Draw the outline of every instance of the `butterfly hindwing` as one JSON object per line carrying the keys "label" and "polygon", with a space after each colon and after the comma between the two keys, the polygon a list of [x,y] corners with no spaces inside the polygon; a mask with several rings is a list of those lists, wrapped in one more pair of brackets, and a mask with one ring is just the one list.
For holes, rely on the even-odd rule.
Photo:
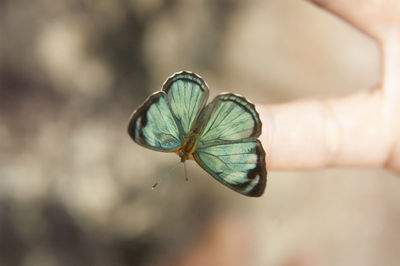
{"label": "butterfly hindwing", "polygon": [[204,106],[207,100],[209,91],[205,82],[197,75],[190,72],[182,71],[171,76],[164,84],[161,91],[155,93],[148,98],[143,105],[138,108],[131,116],[128,127],[128,133],[134,141],[143,146],[157,151],[174,152],[178,150],[182,144],[196,118]]}
{"label": "butterfly hindwing", "polygon": [[249,196],[257,197],[262,195],[265,189],[266,183],[265,153],[260,142],[254,138],[250,138],[233,142],[214,145],[197,149],[194,154],[194,158],[202,168],[217,180],[232,189],[242,194]]}

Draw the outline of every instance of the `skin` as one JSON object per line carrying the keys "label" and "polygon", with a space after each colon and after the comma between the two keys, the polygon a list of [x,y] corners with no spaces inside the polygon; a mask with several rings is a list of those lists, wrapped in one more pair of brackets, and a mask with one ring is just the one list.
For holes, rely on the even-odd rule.
{"label": "skin", "polygon": [[381,76],[379,85],[375,88],[369,88],[343,98],[323,99],[316,98],[306,99],[275,105],[257,105],[263,124],[263,133],[261,140],[266,150],[266,158],[268,170],[301,170],[348,166],[365,167],[384,167],[398,174],[400,174],[400,1],[396,0],[314,0],[310,1],[341,18],[364,33],[375,39],[379,46],[381,54]]}

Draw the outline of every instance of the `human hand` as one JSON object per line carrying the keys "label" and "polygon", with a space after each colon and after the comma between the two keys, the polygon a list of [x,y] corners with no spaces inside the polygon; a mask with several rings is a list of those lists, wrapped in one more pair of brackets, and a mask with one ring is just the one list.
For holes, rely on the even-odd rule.
{"label": "human hand", "polygon": [[355,94],[343,98],[331,99],[308,99],[275,105],[257,105],[263,124],[263,134],[261,138],[266,150],[267,168],[271,170],[314,169],[329,167],[352,166],[372,167],[381,166],[400,174],[400,2],[393,0],[310,0],[315,4],[341,18],[371,37],[377,41],[381,52],[381,75],[379,85],[375,88],[370,88]]}

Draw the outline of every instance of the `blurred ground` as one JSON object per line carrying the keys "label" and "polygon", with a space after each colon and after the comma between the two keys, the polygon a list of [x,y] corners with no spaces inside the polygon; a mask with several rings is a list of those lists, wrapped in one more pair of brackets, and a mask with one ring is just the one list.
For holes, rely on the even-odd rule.
{"label": "blurred ground", "polygon": [[0,0],[0,265],[244,265],[397,265],[400,241],[399,179],[384,170],[359,169],[340,169],[310,172],[269,172],[266,194],[260,199],[248,199],[232,192],[216,182],[192,162],[188,163],[190,183],[184,182],[183,167],[174,169],[153,192],[151,187],[157,177],[161,177],[178,163],[179,157],[145,150],[132,142],[126,132],[127,121],[132,111],[152,92],[159,89],[167,76],[182,69],[191,70],[203,76],[211,87],[211,97],[224,90],[239,93],[260,104],[276,103],[309,96],[338,96],[377,85],[379,70],[379,57],[376,43],[331,15],[304,1],[168,0],[103,0],[21,1]]}

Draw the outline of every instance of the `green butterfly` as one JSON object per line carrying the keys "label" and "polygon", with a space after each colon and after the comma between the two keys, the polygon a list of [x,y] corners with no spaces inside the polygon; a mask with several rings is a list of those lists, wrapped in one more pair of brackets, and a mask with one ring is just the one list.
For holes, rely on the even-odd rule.
{"label": "green butterfly", "polygon": [[207,85],[203,79],[194,73],[183,71],[173,75],[167,79],[161,90],[151,95],[131,116],[128,127],[128,133],[135,142],[147,148],[158,151],[178,153],[182,162],[192,157],[206,171],[217,180],[232,189],[247,196],[259,197],[263,194],[266,184],[266,175],[265,152],[258,138],[261,133],[261,122],[254,105],[250,103],[243,97],[230,93],[219,94],[213,101],[206,105],[209,93]]}

